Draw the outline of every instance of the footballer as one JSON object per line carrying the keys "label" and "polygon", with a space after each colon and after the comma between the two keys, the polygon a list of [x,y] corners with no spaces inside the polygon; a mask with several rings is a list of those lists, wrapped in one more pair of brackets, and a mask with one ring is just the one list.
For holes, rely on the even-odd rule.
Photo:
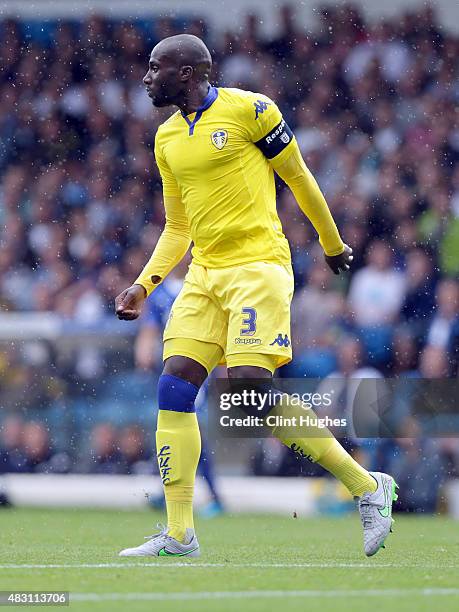
{"label": "footballer", "polygon": [[[201,39],[185,34],[165,38],[153,48],[143,82],[154,107],[176,106],[178,110],[159,127],[155,138],[155,157],[162,179],[166,224],[151,257],[133,285],[116,297],[116,316],[127,321],[138,318],[145,300],[184,256],[192,242],[192,260],[181,291],[173,305],[164,334],[164,368],[158,383],[157,459],[164,488],[167,510],[167,527],[141,545],[121,551],[120,556],[199,556],[200,548],[194,528],[192,504],[196,470],[200,454],[200,436],[194,403],[202,382],[219,363],[226,363],[230,379],[271,379],[275,369],[291,361],[290,308],[294,286],[289,246],[276,210],[275,173],[290,187],[298,205],[317,230],[327,263],[336,275],[349,269],[353,251],[343,243],[321,191],[304,162],[294,136],[275,103],[263,94],[232,88],[215,87],[209,83],[212,61],[209,51]],[[299,454],[320,464],[344,484],[357,500],[363,527],[365,555],[371,556],[379,551],[392,528],[392,503],[396,496],[396,484],[390,475],[364,470],[331,435],[310,427],[304,439],[279,438]]]}

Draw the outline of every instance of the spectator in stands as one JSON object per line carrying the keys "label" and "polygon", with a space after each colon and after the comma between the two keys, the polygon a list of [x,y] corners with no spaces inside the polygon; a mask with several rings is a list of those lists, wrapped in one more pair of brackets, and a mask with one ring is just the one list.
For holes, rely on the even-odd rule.
{"label": "spectator in stands", "polygon": [[378,239],[370,244],[367,254],[367,265],[356,273],[352,279],[349,292],[349,300],[356,325],[361,329],[388,325],[397,320],[404,298],[406,285],[403,275],[394,269],[394,264],[389,244]]}
{"label": "spectator in stands", "polygon": [[[441,451],[441,445],[438,440],[422,436],[418,422],[411,417],[407,417],[400,437],[388,457],[388,468],[403,492],[399,502],[399,510],[418,512],[433,512],[437,511],[439,489],[447,476],[447,463]],[[428,456],[428,460],[423,459]]]}
{"label": "spectator in stands", "polygon": [[345,313],[346,304],[342,293],[333,287],[333,275],[325,267],[322,261],[316,261],[311,265],[304,288],[297,292],[292,308],[292,318],[294,322],[294,331],[292,335],[294,347],[300,351],[320,346],[331,346],[330,338],[333,328],[340,325]]}
{"label": "spectator in stands", "polygon": [[408,252],[406,259],[405,277],[406,281],[406,292],[401,312],[402,317],[418,337],[422,337],[435,309],[435,291],[436,277],[433,264],[432,257],[429,253],[419,248],[415,248]]}
{"label": "spectator in stands", "polygon": [[326,376],[336,367],[335,349],[336,341],[340,334],[346,310],[346,304],[343,294],[333,287],[333,278],[320,259],[312,264],[307,274],[307,283],[296,295],[292,305],[292,340],[295,353],[295,360],[288,367],[289,376]]}
{"label": "spectator in stands", "polygon": [[[457,386],[454,380],[446,380],[449,373],[449,366],[447,353],[445,349],[439,346],[427,345],[422,351],[420,356],[418,377],[411,380],[402,388],[407,398],[405,416],[416,420],[420,435],[432,437],[445,435],[453,432],[458,427],[455,421],[457,398]],[[400,394],[398,393],[395,400],[399,399]]]}
{"label": "spectator in stands", "polygon": [[[458,282],[452,279],[446,279],[439,282],[436,293],[436,301],[435,308],[427,329],[426,337],[426,341],[428,345],[439,348],[452,353],[453,347],[457,346],[459,335],[459,286]],[[448,352],[444,358],[448,359]]]}
{"label": "spectator in stands", "polygon": [[0,426],[0,473],[8,473],[23,472],[27,471],[28,466],[26,457],[24,453],[22,444],[24,427],[25,423],[21,417],[14,414],[10,414],[4,418]]}
{"label": "spectator in stands", "polygon": [[117,445],[117,433],[114,427],[107,423],[101,423],[94,427],[91,434],[91,447],[89,452],[90,458],[85,463],[82,470],[96,474],[117,474],[122,472],[122,459],[120,451]]}
{"label": "spectator in stands", "polygon": [[416,336],[409,328],[399,327],[394,330],[392,345],[391,375],[397,377],[408,377],[416,375],[417,365],[418,367],[419,345]]}
{"label": "spectator in stands", "polygon": [[349,293],[349,304],[356,325],[357,333],[361,336],[371,361],[376,365],[384,364],[389,360],[393,322],[398,320],[406,289],[406,282],[404,276],[394,269],[393,259],[390,246],[381,240],[375,240],[370,244],[367,254],[367,265],[356,273],[352,278]]}
{"label": "spectator in stands", "polygon": [[144,433],[138,425],[130,425],[125,427],[120,431],[118,445],[120,453],[120,472],[128,474],[148,474],[152,472],[152,464],[149,460],[149,454],[147,450]]}
{"label": "spectator in stands", "polygon": [[69,457],[66,452],[58,453],[53,449],[53,442],[47,429],[43,423],[36,421],[30,421],[24,425],[22,438],[23,450],[26,461],[26,469],[23,471],[39,473],[65,473],[69,471],[71,463]]}

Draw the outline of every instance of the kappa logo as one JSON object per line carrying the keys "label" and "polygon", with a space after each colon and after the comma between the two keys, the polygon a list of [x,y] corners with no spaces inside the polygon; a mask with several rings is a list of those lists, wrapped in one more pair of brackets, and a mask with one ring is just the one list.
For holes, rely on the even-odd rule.
{"label": "kappa logo", "polygon": [[280,347],[284,347],[286,348],[290,346],[290,341],[287,334],[286,333],[283,337],[282,334],[279,334],[275,340],[269,345],[271,346],[277,343]]}
{"label": "kappa logo", "polygon": [[228,138],[228,134],[226,130],[217,130],[211,134],[211,140],[213,144],[216,148],[220,150],[226,145]]}
{"label": "kappa logo", "polygon": [[254,345],[258,345],[262,343],[261,339],[257,338],[249,337],[250,338],[242,337],[244,338],[238,337],[234,338],[234,343],[237,344]]}
{"label": "kappa logo", "polygon": [[262,114],[268,107],[268,106],[272,104],[270,102],[266,102],[262,100],[258,100],[253,103],[255,108],[255,119],[258,119],[259,114]]}

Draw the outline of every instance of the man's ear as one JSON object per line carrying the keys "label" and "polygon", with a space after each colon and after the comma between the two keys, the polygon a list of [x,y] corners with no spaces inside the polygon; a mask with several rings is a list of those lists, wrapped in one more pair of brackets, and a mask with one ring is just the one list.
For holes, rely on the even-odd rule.
{"label": "man's ear", "polygon": [[185,81],[189,80],[192,76],[193,72],[193,67],[191,66],[182,66],[180,69],[180,77],[181,81]]}

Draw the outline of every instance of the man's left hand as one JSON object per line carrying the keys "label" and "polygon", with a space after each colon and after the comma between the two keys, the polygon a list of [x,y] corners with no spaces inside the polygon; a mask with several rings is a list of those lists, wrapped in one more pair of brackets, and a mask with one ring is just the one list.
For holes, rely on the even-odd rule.
{"label": "man's left hand", "polygon": [[348,271],[353,260],[352,250],[349,246],[345,244],[343,253],[333,256],[329,256],[325,254],[325,260],[328,265],[335,275],[339,275],[341,271],[342,272]]}

